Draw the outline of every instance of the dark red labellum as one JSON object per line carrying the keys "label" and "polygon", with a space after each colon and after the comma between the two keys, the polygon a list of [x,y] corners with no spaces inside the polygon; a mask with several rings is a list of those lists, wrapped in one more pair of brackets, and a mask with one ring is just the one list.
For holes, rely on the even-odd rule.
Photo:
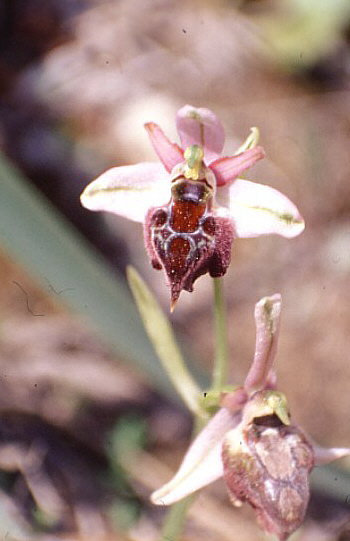
{"label": "dark red labellum", "polygon": [[171,298],[173,307],[182,290],[192,291],[194,281],[200,276],[208,272],[213,276],[221,276],[225,273],[230,262],[231,246],[233,239],[233,229],[229,220],[215,215],[210,209],[211,199],[209,190],[204,181],[193,181],[183,178],[177,179],[172,188],[172,197],[170,202],[167,206],[151,209],[146,218],[144,231],[146,243],[154,268],[159,269],[164,268],[171,288]]}
{"label": "dark red labellum", "polygon": [[304,517],[309,498],[309,475],[314,463],[314,456],[312,447],[298,427],[284,425],[274,416],[270,416],[271,424],[266,417],[262,423],[248,425],[241,435],[241,450],[232,452],[229,441],[225,440],[222,450],[222,455],[224,470],[224,478],[233,501],[247,501],[254,509],[259,523],[265,531],[275,534],[280,540],[284,540],[300,526]]}

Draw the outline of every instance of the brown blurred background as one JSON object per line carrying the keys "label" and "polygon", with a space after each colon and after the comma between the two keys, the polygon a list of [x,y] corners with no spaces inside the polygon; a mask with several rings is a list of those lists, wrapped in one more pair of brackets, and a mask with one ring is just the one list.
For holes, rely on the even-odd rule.
{"label": "brown blurred background", "polygon": [[[322,445],[350,446],[350,5],[346,0],[213,1],[187,0],[4,0],[0,1],[0,143],[4,152],[104,255],[123,274],[127,263],[135,264],[167,309],[168,295],[162,274],[152,270],[143,247],[141,227],[118,218],[90,213],[79,206],[79,194],[88,182],[109,166],[157,160],[141,124],[152,119],[175,141],[174,115],[184,103],[211,108],[222,120],[226,133],[225,153],[231,154],[254,126],[259,127],[267,158],[249,171],[249,178],[281,190],[297,204],[307,222],[304,234],[290,241],[274,237],[235,241],[231,267],[224,282],[227,293],[231,383],[241,382],[254,353],[254,304],[261,296],[281,292],[283,299],[283,315],[277,361],[279,387],[286,393],[294,418]],[[129,424],[147,432],[148,447],[175,469],[189,436],[189,421],[185,414],[143,383],[130,369],[119,364],[101,343],[58,303],[53,303],[5,253],[0,254],[1,361],[1,427],[0,466],[3,471],[2,497],[5,505],[33,538],[55,539],[71,532],[94,539],[109,535],[116,539],[125,521],[129,539],[154,539],[161,515],[146,503],[151,488],[141,476],[133,482],[120,476],[105,444],[109,433]],[[205,277],[196,282],[194,294],[183,293],[172,318],[183,339],[193,346],[193,354],[204,370],[210,370],[214,351],[211,308],[212,298],[210,280]],[[314,518],[323,513],[326,522],[309,522],[302,539],[349,539],[349,503],[326,514],[332,505],[314,504]],[[223,539],[240,518],[234,510],[232,517],[221,516],[222,530],[199,523],[196,515],[188,534],[191,539]],[[227,499],[219,485],[217,499],[224,508],[211,513],[226,513]],[[258,532],[242,528],[241,539],[260,539]],[[28,472],[37,471],[35,480]]]}

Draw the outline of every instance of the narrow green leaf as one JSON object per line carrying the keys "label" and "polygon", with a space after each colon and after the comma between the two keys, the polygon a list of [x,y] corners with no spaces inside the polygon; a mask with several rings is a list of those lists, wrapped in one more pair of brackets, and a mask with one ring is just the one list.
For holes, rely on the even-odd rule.
{"label": "narrow green leaf", "polygon": [[165,370],[177,391],[187,406],[193,413],[202,417],[206,417],[206,413],[199,407],[199,399],[201,391],[188,370],[177,344],[170,324],[155,298],[135,269],[128,266],[127,273],[128,280],[146,330],[152,344]]}
{"label": "narrow green leaf", "polygon": [[[66,305],[89,321],[116,353],[119,359],[129,362],[138,369],[140,374],[168,395],[174,397],[173,389],[163,371],[159,369],[159,363],[150,345],[124,278],[111,270],[107,263],[24,176],[0,152],[0,244],[13,259],[25,269],[34,281],[39,286],[58,302]],[[17,287],[10,283],[8,287]]]}

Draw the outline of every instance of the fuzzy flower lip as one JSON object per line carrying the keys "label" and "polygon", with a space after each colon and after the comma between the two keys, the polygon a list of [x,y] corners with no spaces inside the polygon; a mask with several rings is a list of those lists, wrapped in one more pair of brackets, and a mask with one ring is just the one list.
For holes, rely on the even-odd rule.
{"label": "fuzzy flower lip", "polygon": [[[257,511],[257,517],[261,525],[268,531],[276,533],[280,539],[284,539],[299,526],[304,516],[309,494],[307,477],[314,465],[326,463],[350,454],[350,448],[338,448],[324,449],[314,444],[298,426],[294,425],[291,421],[285,396],[276,390],[276,377],[272,367],[277,347],[281,309],[281,296],[277,294],[259,300],[255,307],[256,344],[253,362],[242,387],[228,393],[222,393],[221,407],[191,444],[175,476],[166,484],[151,495],[152,503],[159,505],[169,505],[200,489],[223,476],[231,494],[231,498],[250,502]],[[275,456],[280,454],[275,450],[269,463],[269,446],[264,447],[264,439],[270,441],[275,440],[287,461],[280,467],[283,485],[275,485],[283,497],[288,467],[290,471],[288,491],[294,495],[298,504],[294,509],[296,514],[293,520],[284,515],[285,507],[276,507],[273,501],[268,504],[269,490],[256,488],[258,477],[252,478],[251,484],[244,476],[239,479],[241,468],[245,468],[248,463],[244,457],[250,456],[254,465],[254,459],[250,447],[252,440],[257,453],[262,452],[270,469],[280,468]],[[299,465],[294,463],[286,459],[295,453],[304,459]],[[277,420],[277,424],[266,425],[264,434],[264,424],[269,417]],[[262,439],[253,440],[260,429],[262,433]],[[276,483],[273,475],[264,483]],[[237,484],[243,480],[244,486],[240,486],[236,492]],[[238,470],[232,469],[230,463],[237,466]]]}
{"label": "fuzzy flower lip", "polygon": [[148,210],[152,207],[167,205],[171,198],[169,175],[175,166],[185,162],[184,153],[190,146],[197,145],[204,150],[204,165],[214,174],[216,183],[213,208],[217,214],[229,217],[232,222],[236,237],[250,237],[268,234],[277,234],[289,238],[296,236],[304,230],[304,221],[295,205],[285,196],[276,190],[267,186],[237,178],[265,154],[261,146],[246,145],[243,151],[230,157],[221,156],[224,142],[224,130],[216,115],[207,109],[186,105],[179,110],[176,116],[176,124],[182,146],[171,142],[156,123],[152,122],[145,124],[145,128],[162,164],[156,163],[143,163],[112,168],[88,185],[81,196],[82,205],[93,211],[108,211],[132,220],[143,223]]}

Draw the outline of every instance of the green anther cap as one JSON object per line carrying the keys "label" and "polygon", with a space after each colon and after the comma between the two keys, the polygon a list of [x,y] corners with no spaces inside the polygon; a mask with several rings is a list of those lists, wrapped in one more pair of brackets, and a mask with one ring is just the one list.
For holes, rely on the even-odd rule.
{"label": "green anther cap", "polygon": [[265,391],[264,402],[270,407],[272,411],[280,420],[284,425],[289,425],[290,422],[287,405],[287,401],[285,395],[279,392],[275,391]]}
{"label": "green anther cap", "polygon": [[201,164],[204,157],[204,151],[200,146],[196,145],[192,145],[189,147],[187,147],[184,153],[184,157],[186,162],[185,175],[186,178],[196,180],[198,179]]}
{"label": "green anther cap", "polygon": [[261,417],[276,415],[284,425],[290,425],[290,419],[289,417],[287,403],[285,395],[277,391],[269,390],[266,390],[255,393],[247,404],[244,409],[244,422],[246,425],[250,423],[255,419]]}

